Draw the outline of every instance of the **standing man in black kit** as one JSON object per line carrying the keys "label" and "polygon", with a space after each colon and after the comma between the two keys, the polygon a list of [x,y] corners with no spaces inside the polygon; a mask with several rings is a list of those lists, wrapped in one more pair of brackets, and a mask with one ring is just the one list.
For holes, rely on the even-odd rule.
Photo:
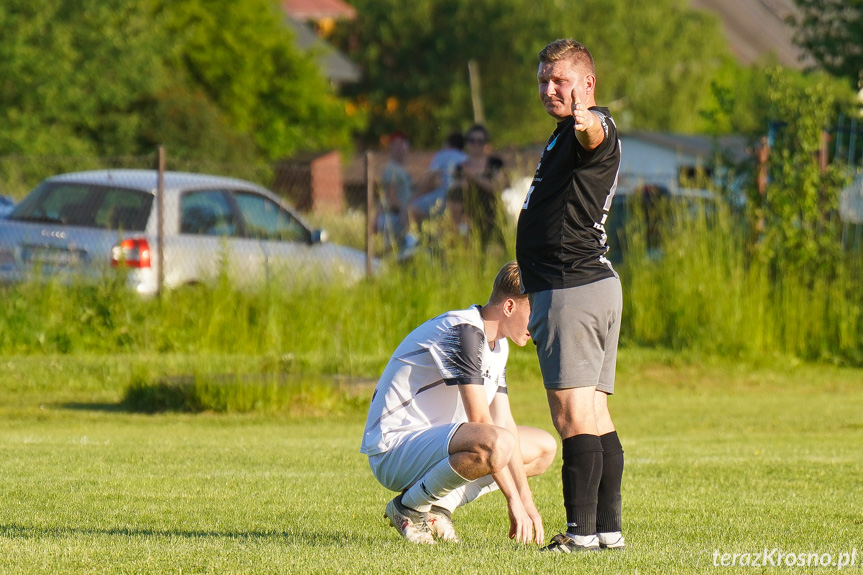
{"label": "standing man in black kit", "polygon": [[605,256],[608,250],[605,226],[617,184],[621,150],[616,128],[607,108],[595,106],[596,75],[593,58],[585,46],[571,39],[555,40],[539,53],[538,92],[548,114],[558,122],[543,152],[518,220],[516,253],[525,292],[529,294],[532,307],[529,330],[535,343],[553,422],[563,442],[563,496],[567,522],[566,533],[556,535],[543,551],[571,552],[604,548],[622,549],[620,486],[623,472],[623,451],[608,410],[607,397],[613,393],[623,296],[619,277]]}

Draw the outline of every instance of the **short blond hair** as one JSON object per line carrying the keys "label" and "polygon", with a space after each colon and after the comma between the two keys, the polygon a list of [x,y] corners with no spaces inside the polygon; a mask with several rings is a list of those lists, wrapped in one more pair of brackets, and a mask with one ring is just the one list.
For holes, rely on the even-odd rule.
{"label": "short blond hair", "polygon": [[545,63],[554,62],[562,60],[568,60],[580,68],[595,76],[595,62],[589,50],[582,44],[570,38],[559,39],[549,44],[540,52],[538,56],[541,63]]}
{"label": "short blond hair", "polygon": [[491,294],[489,298],[489,304],[497,304],[509,299],[520,300],[529,297],[522,290],[520,272],[516,261],[510,261],[501,268],[494,280]]}

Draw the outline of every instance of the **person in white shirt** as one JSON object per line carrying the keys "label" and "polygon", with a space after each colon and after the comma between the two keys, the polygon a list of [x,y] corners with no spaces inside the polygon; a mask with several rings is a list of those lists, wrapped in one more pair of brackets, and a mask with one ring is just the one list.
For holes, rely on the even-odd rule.
{"label": "person in white shirt", "polygon": [[458,541],[452,522],[452,511],[484,494],[499,488],[506,499],[510,523],[509,536],[520,543],[543,542],[544,534],[542,520],[533,501],[527,477],[542,474],[552,463],[558,444],[545,430],[515,425],[508,400],[505,370],[508,353],[507,338],[522,347],[531,339],[526,326],[531,312],[528,298],[522,294],[517,263],[509,262],[497,273],[488,304],[443,314],[420,325],[399,344],[378,382],[371,404],[360,451],[368,456],[373,475],[386,488],[401,493],[388,503],[384,514],[403,537],[411,542],[430,544],[437,540]]}
{"label": "person in white shirt", "polygon": [[411,256],[419,244],[423,221],[432,219],[444,214],[446,207],[446,201],[447,193],[452,184],[455,171],[468,158],[463,150],[465,139],[461,132],[456,131],[449,134],[444,143],[444,147],[435,153],[430,162],[427,173],[420,183],[420,193],[408,203],[408,227],[404,240],[403,258]]}
{"label": "person in white shirt", "polygon": [[429,191],[420,195],[410,202],[409,207],[412,222],[417,223],[432,216],[442,214],[445,208],[446,193],[453,181],[453,175],[457,167],[467,160],[467,154],[463,151],[465,139],[461,132],[453,132],[447,136],[443,148],[434,154],[430,162],[425,186]]}

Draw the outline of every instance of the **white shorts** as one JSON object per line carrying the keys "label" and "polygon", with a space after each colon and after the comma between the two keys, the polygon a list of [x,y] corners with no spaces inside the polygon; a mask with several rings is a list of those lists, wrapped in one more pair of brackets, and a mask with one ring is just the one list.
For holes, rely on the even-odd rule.
{"label": "white shorts", "polygon": [[461,425],[461,422],[408,433],[398,438],[394,446],[384,453],[369,456],[369,462],[373,475],[385,487],[393,491],[401,492],[413,485],[436,464],[449,457],[449,445],[453,435]]}

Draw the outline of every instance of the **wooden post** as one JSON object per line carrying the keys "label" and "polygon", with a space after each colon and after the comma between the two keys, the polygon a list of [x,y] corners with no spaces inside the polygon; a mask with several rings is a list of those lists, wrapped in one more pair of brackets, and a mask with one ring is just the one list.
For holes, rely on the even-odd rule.
{"label": "wooden post", "polygon": [[474,119],[474,123],[484,125],[485,123],[483,102],[481,92],[481,85],[479,68],[478,63],[472,59],[468,61],[468,67],[470,87],[473,109]]}
{"label": "wooden post", "polygon": [[823,130],[821,136],[821,144],[819,152],[819,159],[820,173],[823,175],[827,173],[829,163],[828,144],[829,146],[830,136],[826,130]]}
{"label": "wooden post", "polygon": [[373,270],[372,266],[374,249],[373,250],[374,218],[375,214],[374,203],[374,186],[373,163],[373,153],[367,150],[364,157],[366,192],[366,278],[372,278]]}
{"label": "wooden post", "polygon": [[761,139],[755,154],[757,163],[756,172],[756,186],[761,199],[762,204],[757,211],[759,215],[755,225],[758,236],[764,232],[765,222],[763,205],[767,191],[768,180],[768,163],[770,155],[770,138],[766,136]]}

